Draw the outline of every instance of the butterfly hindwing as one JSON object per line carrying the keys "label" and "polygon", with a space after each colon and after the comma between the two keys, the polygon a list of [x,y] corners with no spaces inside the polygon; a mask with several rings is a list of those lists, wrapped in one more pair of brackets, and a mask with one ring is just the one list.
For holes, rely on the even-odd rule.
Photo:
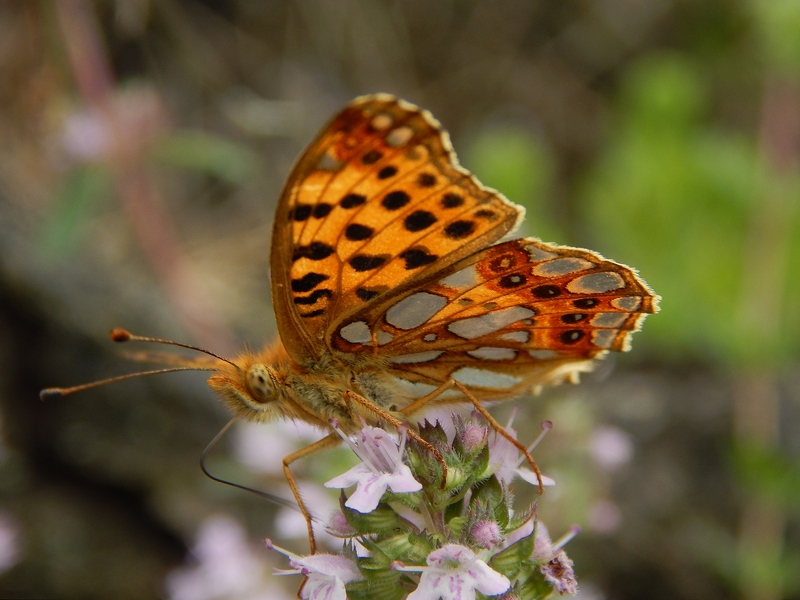
{"label": "butterfly hindwing", "polygon": [[586,250],[549,245],[534,239],[519,239],[488,247],[459,262],[395,301],[371,313],[363,311],[341,326],[333,346],[345,353],[375,352],[389,360],[388,369],[401,379],[437,386],[453,378],[469,386],[481,397],[512,395],[517,386],[530,387],[554,382],[590,368],[592,360],[611,350],[627,350],[629,334],[638,329],[645,315],[656,310],[656,296],[631,269]]}

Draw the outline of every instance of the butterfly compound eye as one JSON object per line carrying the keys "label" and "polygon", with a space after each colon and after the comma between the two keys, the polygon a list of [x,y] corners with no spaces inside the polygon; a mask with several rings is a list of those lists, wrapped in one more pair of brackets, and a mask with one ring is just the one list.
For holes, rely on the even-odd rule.
{"label": "butterfly compound eye", "polygon": [[248,390],[256,401],[263,403],[270,402],[275,399],[276,389],[273,377],[268,367],[262,364],[254,364],[247,370],[247,384]]}

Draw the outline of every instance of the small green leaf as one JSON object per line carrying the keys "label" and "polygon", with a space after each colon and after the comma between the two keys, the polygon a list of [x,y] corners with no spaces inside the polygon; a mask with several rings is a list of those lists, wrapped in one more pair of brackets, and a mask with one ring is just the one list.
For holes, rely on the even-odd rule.
{"label": "small green leaf", "polygon": [[65,178],[54,204],[54,208],[42,233],[42,246],[45,252],[54,256],[62,255],[71,251],[79,241],[87,224],[90,219],[99,200],[104,196],[110,195],[112,190],[110,173],[106,167],[99,165],[82,165],[71,170]]}
{"label": "small green leaf", "polygon": [[152,157],[155,161],[165,164],[203,172],[234,184],[240,184],[249,178],[256,165],[256,158],[254,153],[242,145],[205,132],[197,131],[185,131],[173,133],[158,140],[152,148]]}

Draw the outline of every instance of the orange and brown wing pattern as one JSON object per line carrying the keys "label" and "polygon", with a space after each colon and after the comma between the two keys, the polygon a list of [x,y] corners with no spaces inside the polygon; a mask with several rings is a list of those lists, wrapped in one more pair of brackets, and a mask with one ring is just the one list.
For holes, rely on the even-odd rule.
{"label": "orange and brown wing pattern", "polygon": [[303,362],[328,352],[331,338],[350,314],[381,303],[494,242],[514,228],[524,212],[495,191],[485,187],[458,165],[447,135],[427,111],[385,94],[357,99],[336,116],[300,158],[287,183],[276,214],[271,261],[274,304],[282,340],[295,360]]}
{"label": "orange and brown wing pattern", "polygon": [[440,272],[436,277],[374,311],[358,313],[340,326],[333,339],[333,346],[342,353],[374,352],[388,360],[388,369],[400,380],[415,385],[422,394],[453,378],[469,386],[479,398],[506,397],[535,386],[554,383],[591,368],[593,360],[610,350],[627,351],[631,333],[638,330],[646,314],[656,312],[658,298],[633,270],[587,250],[550,245],[534,239],[520,239],[487,248]]}

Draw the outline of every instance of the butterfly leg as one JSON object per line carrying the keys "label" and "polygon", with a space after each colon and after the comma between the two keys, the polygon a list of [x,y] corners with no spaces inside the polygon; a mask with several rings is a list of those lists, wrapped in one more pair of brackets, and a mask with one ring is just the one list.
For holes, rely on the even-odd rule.
{"label": "butterfly leg", "polygon": [[493,429],[507,440],[519,450],[525,457],[530,466],[537,476],[539,494],[542,494],[544,490],[542,480],[542,475],[538,466],[524,445],[508,433],[480,403],[462,383],[451,378],[437,389],[422,397],[400,410],[402,414],[409,416],[454,387],[458,388]]}
{"label": "butterfly leg", "polygon": [[310,546],[311,554],[316,554],[316,545],[312,522],[312,517],[302,498],[299,487],[289,467],[289,465],[297,460],[330,447],[338,445],[342,440],[337,433],[332,433],[318,441],[290,454],[283,458],[283,469],[285,477],[294,496],[300,510],[306,521]]}
{"label": "butterfly leg", "polygon": [[[396,428],[403,426],[408,426],[405,422],[378,407],[366,398],[350,390],[345,390],[345,398],[359,404]],[[432,445],[420,437],[416,432],[411,429],[407,429],[408,436],[419,444],[434,456],[442,468],[442,480],[440,485],[441,489],[445,489],[447,478],[447,466],[441,453]]]}

